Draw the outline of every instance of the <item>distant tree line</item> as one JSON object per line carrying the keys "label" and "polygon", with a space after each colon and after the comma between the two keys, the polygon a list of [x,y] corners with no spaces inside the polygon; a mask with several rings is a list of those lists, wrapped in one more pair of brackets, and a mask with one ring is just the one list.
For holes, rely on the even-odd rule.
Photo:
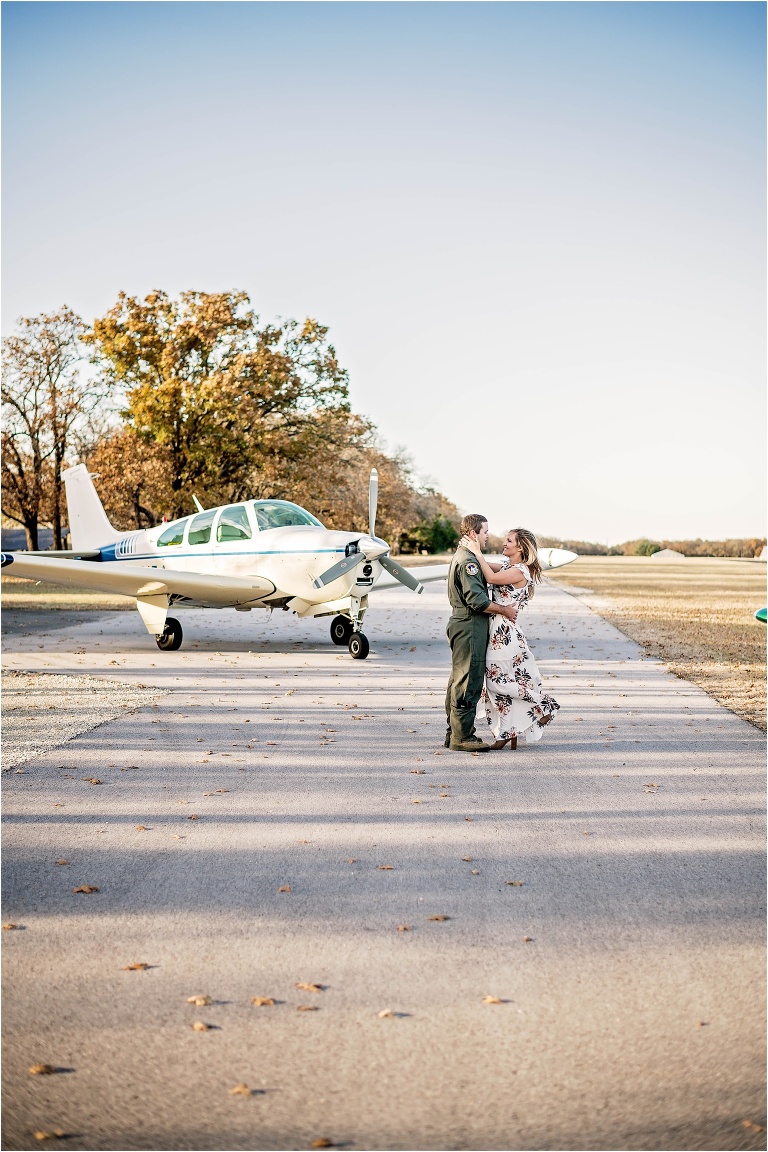
{"label": "distant tree line", "polygon": [[206,507],[253,498],[283,498],[308,507],[330,528],[366,530],[368,514],[368,478],[372,466],[380,472],[377,532],[398,550],[432,552],[452,548],[458,539],[459,510],[444,495],[417,481],[410,461],[402,451],[386,452],[371,421],[350,410],[347,372],[341,367],[326,328],[313,319],[261,322],[245,293],[183,292],[177,300],[158,290],[142,300],[121,292],[113,308],[89,326],[68,308],[19,321],[17,333],[3,342],[2,516],[24,527],[29,549],[38,549],[38,526],[52,525],[55,549],[65,547],[61,469],[81,459],[98,478],[97,487],[111,521],[121,530],[145,527],[193,511],[193,495]]}
{"label": "distant tree line", "polygon": [[582,555],[629,556],[648,556],[664,549],[674,550],[688,556],[731,557],[752,558],[759,555],[766,544],[766,538],[739,538],[720,541],[703,540],[699,538],[692,540],[661,540],[657,541],[644,538],[637,539],[613,546],[606,546],[590,542],[546,537],[539,537],[540,547],[557,547],[566,548]]}

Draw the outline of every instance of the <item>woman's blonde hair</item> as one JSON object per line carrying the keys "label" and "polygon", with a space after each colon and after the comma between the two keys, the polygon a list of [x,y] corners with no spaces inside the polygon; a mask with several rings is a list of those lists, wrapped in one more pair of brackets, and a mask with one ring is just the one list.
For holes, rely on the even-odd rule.
{"label": "woman's blonde hair", "polygon": [[524,528],[516,528],[509,531],[514,533],[521,551],[521,560],[529,569],[533,582],[529,590],[529,598],[534,595],[535,584],[542,581],[542,570],[537,553],[538,545],[536,537],[531,531]]}

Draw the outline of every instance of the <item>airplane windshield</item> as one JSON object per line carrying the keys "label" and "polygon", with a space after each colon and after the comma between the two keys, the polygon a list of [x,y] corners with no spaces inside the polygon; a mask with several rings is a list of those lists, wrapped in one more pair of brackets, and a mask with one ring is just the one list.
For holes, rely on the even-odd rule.
{"label": "airplane windshield", "polygon": [[161,547],[182,544],[185,528],[188,520],[186,519],[174,523],[163,531],[157,540],[157,546]]}
{"label": "airplane windshield", "polygon": [[269,529],[290,526],[315,526],[322,527],[321,522],[305,510],[289,501],[256,501],[253,505],[259,529],[263,531]]}

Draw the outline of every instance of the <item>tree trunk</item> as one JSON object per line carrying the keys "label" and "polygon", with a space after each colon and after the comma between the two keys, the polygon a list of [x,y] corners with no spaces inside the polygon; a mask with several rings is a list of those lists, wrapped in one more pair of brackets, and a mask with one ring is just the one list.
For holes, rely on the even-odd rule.
{"label": "tree trunk", "polygon": [[38,521],[35,519],[24,524],[27,546],[28,551],[39,551]]}

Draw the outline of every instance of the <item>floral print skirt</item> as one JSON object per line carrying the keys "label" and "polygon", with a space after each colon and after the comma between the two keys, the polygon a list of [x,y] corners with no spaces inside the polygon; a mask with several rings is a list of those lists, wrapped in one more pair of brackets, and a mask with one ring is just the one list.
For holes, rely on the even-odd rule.
{"label": "floral print skirt", "polygon": [[487,654],[485,685],[478,708],[479,718],[484,714],[495,740],[517,737],[518,742],[537,742],[542,736],[541,720],[546,717],[553,717],[560,707],[555,699],[543,691],[541,678],[534,657],[520,628],[500,615],[494,615],[491,621]]}

